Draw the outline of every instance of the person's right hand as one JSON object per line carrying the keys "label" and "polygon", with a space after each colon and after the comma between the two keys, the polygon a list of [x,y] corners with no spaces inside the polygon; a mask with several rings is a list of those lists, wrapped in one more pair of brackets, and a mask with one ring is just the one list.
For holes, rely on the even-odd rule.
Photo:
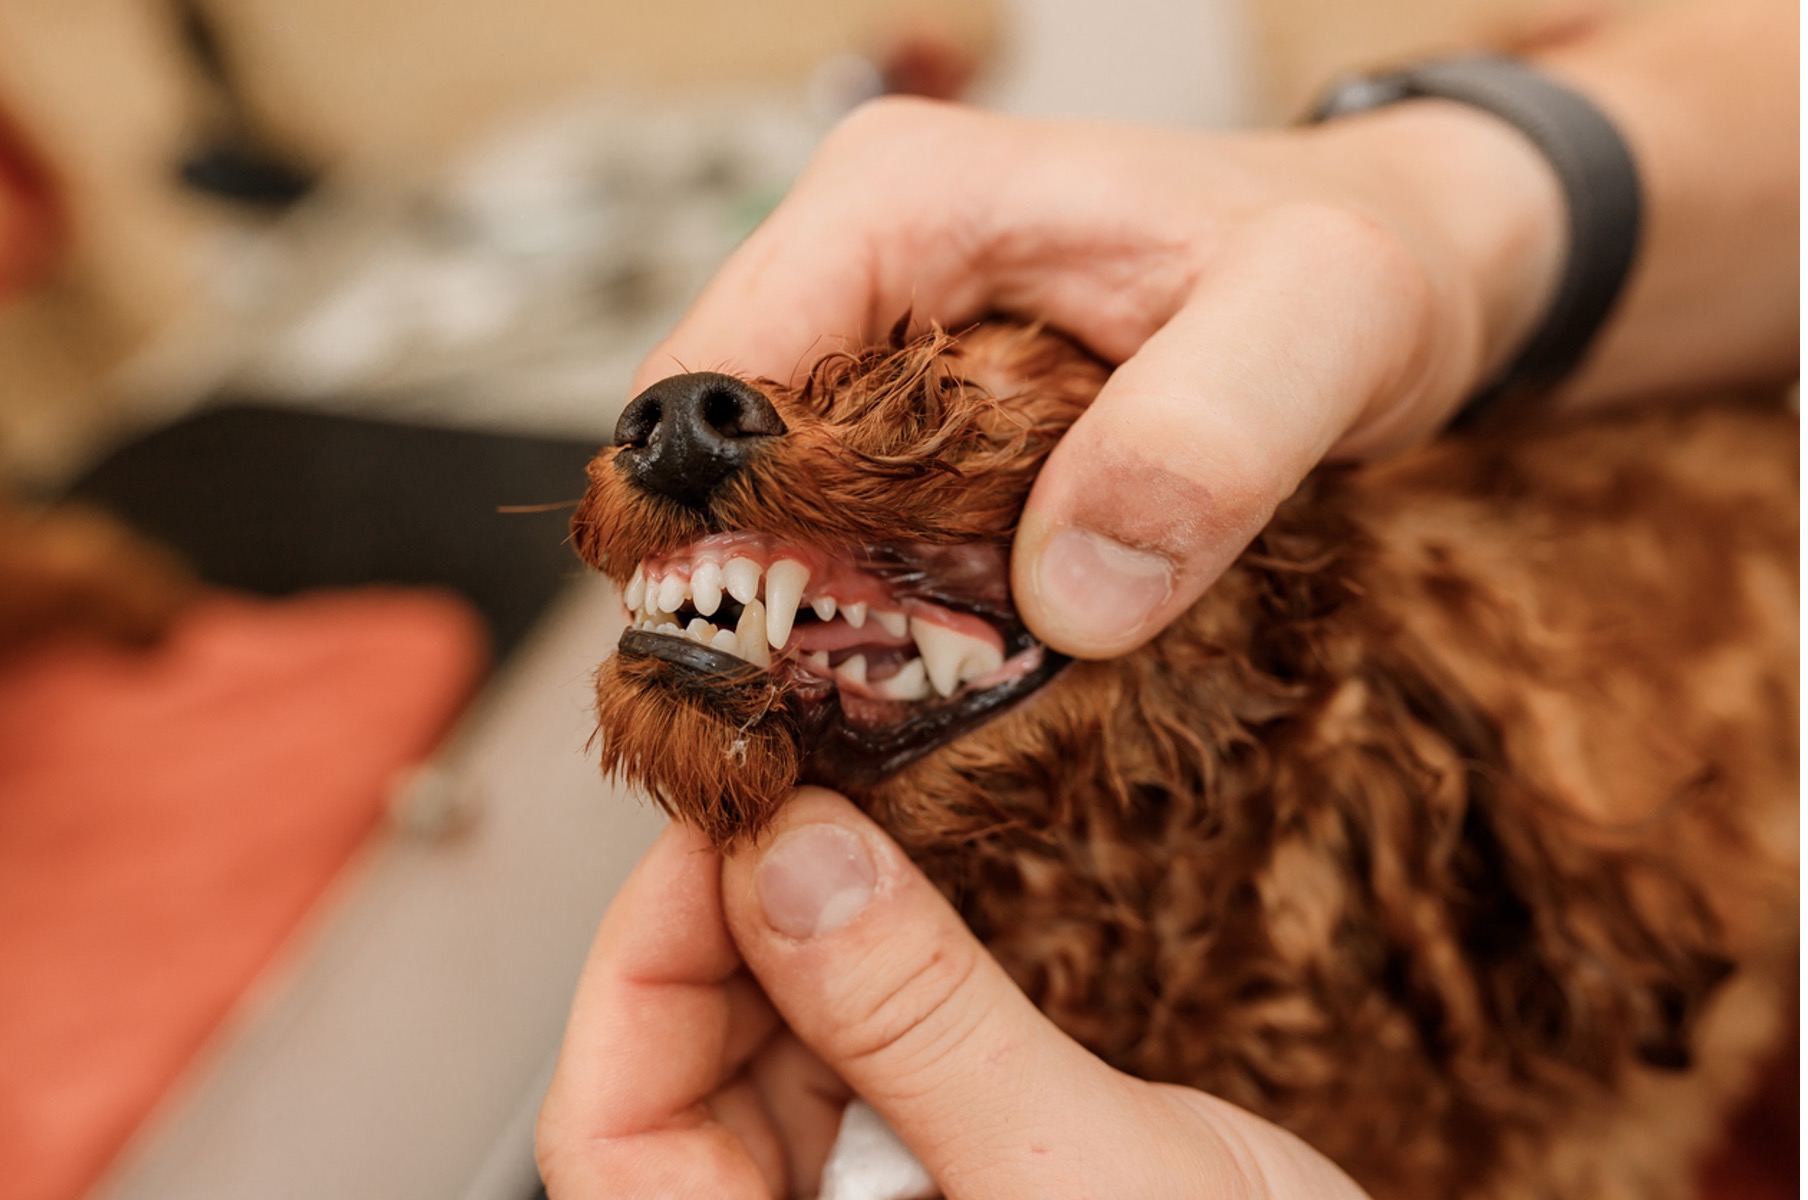
{"label": "person's right hand", "polygon": [[834,132],[788,198],[729,261],[687,317],[638,373],[636,390],[681,369],[724,369],[789,380],[844,340],[874,340],[904,313],[951,327],[995,311],[1046,321],[1120,367],[1049,460],[1028,501],[1012,560],[1016,600],[1029,628],[1058,650],[1095,658],[1124,652],[1145,641],[1194,600],[1265,523],[1274,508],[1324,455],[1367,456],[1429,436],[1524,337],[1544,306],[1563,249],[1556,179],[1527,141],[1496,118],[1451,104],[1424,101],[1310,130],[1236,136],[1016,119],[918,101],[880,101],[855,113]]}

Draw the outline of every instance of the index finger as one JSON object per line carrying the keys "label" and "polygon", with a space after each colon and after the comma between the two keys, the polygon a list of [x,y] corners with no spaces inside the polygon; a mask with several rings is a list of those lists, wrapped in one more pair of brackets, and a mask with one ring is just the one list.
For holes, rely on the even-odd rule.
{"label": "index finger", "polygon": [[696,830],[674,825],[664,832],[610,904],[586,963],[536,1137],[543,1176],[574,1184],[568,1195],[626,1174],[708,1176],[719,1195],[766,1194],[757,1166],[727,1131],[713,1123],[705,1101],[771,1036],[778,1019],[747,975],[727,930],[720,899],[720,858]]}

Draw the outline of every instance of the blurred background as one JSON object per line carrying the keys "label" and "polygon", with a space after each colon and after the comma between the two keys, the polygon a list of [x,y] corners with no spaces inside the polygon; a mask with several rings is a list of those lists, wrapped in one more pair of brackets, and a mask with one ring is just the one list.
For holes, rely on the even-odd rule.
{"label": "blurred background", "polygon": [[620,611],[608,584],[583,577],[563,540],[586,460],[609,438],[633,368],[728,252],[776,202],[826,130],[854,104],[888,91],[960,99],[1014,113],[1222,128],[1285,122],[1336,72],[1462,47],[1519,47],[1597,16],[1608,0],[705,0],[662,5],[546,0],[5,0],[0,5],[0,1179],[19,1197],[529,1197],[535,1189],[530,1130],[586,944],[609,895],[660,824],[642,802],[596,777],[587,676],[618,636]]}

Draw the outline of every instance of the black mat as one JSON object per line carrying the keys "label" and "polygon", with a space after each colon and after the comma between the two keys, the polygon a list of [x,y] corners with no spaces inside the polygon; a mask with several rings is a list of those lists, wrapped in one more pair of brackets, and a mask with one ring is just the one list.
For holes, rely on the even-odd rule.
{"label": "black mat", "polygon": [[530,514],[500,512],[503,507],[575,502],[584,489],[583,468],[597,448],[596,443],[457,430],[236,403],[204,411],[115,451],[77,483],[70,494],[108,508],[138,530],[173,547],[209,582],[268,595],[284,595],[311,588],[382,583],[445,586],[469,598],[489,625],[496,662],[512,650],[562,585],[585,571],[566,543],[570,507]]}

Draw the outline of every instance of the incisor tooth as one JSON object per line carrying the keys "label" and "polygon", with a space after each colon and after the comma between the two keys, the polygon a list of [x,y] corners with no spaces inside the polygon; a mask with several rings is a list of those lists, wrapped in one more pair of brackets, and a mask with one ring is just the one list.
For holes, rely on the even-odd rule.
{"label": "incisor tooth", "polygon": [[701,617],[692,619],[686,628],[686,635],[692,640],[707,644],[715,632],[715,628],[712,624]]}
{"label": "incisor tooth", "polygon": [[637,567],[632,577],[624,589],[623,598],[626,607],[631,611],[637,611],[641,609],[645,599],[646,585],[643,568]]}
{"label": "incisor tooth", "polygon": [[718,630],[710,642],[711,648],[726,653],[739,656],[738,640],[734,631],[730,629],[724,628]]}
{"label": "incisor tooth", "polygon": [[856,654],[844,661],[837,669],[836,673],[844,678],[864,685],[867,678],[867,663],[863,655]]}
{"label": "incisor tooth", "polygon": [[675,613],[681,606],[687,592],[686,580],[676,573],[665,576],[659,585],[657,601],[659,610],[666,613]]}
{"label": "incisor tooth", "polygon": [[750,559],[739,557],[730,560],[722,569],[724,583],[730,595],[743,605],[752,602],[758,594],[761,571],[759,565]]}
{"label": "incisor tooth", "polygon": [[844,606],[841,610],[841,616],[848,624],[857,629],[862,628],[866,621],[868,613],[868,605],[865,601]]}
{"label": "incisor tooth", "polygon": [[767,633],[770,645],[775,649],[781,648],[789,637],[803,592],[809,581],[810,571],[805,565],[794,560],[780,559],[769,566],[766,576]]}
{"label": "incisor tooth", "polygon": [[974,670],[965,674],[970,664],[992,663],[986,670],[996,669],[1001,661],[996,650],[984,641],[918,618],[909,621],[910,631],[919,649],[930,682],[938,693],[944,697],[952,695],[963,678],[971,678],[986,672]]}
{"label": "incisor tooth", "polygon": [[698,612],[706,616],[713,616],[719,607],[722,595],[723,573],[719,564],[705,561],[696,565],[691,575],[690,586],[693,603]]}
{"label": "incisor tooth", "polygon": [[872,614],[880,626],[886,633],[894,637],[901,637],[905,635],[911,623],[903,612],[878,611]]}
{"label": "incisor tooth", "polygon": [[911,660],[897,673],[885,680],[872,685],[875,691],[888,698],[904,701],[924,700],[929,694],[929,686],[923,661],[918,658]]}
{"label": "incisor tooth", "polygon": [[805,656],[810,664],[826,673],[831,671],[829,650],[821,650]]}
{"label": "incisor tooth", "polygon": [[770,664],[770,654],[766,640],[766,612],[764,606],[756,599],[747,602],[735,630],[740,656],[762,667]]}
{"label": "incisor tooth", "polygon": [[811,601],[811,607],[818,619],[825,622],[830,620],[835,616],[837,609],[837,601],[833,596],[823,595]]}

